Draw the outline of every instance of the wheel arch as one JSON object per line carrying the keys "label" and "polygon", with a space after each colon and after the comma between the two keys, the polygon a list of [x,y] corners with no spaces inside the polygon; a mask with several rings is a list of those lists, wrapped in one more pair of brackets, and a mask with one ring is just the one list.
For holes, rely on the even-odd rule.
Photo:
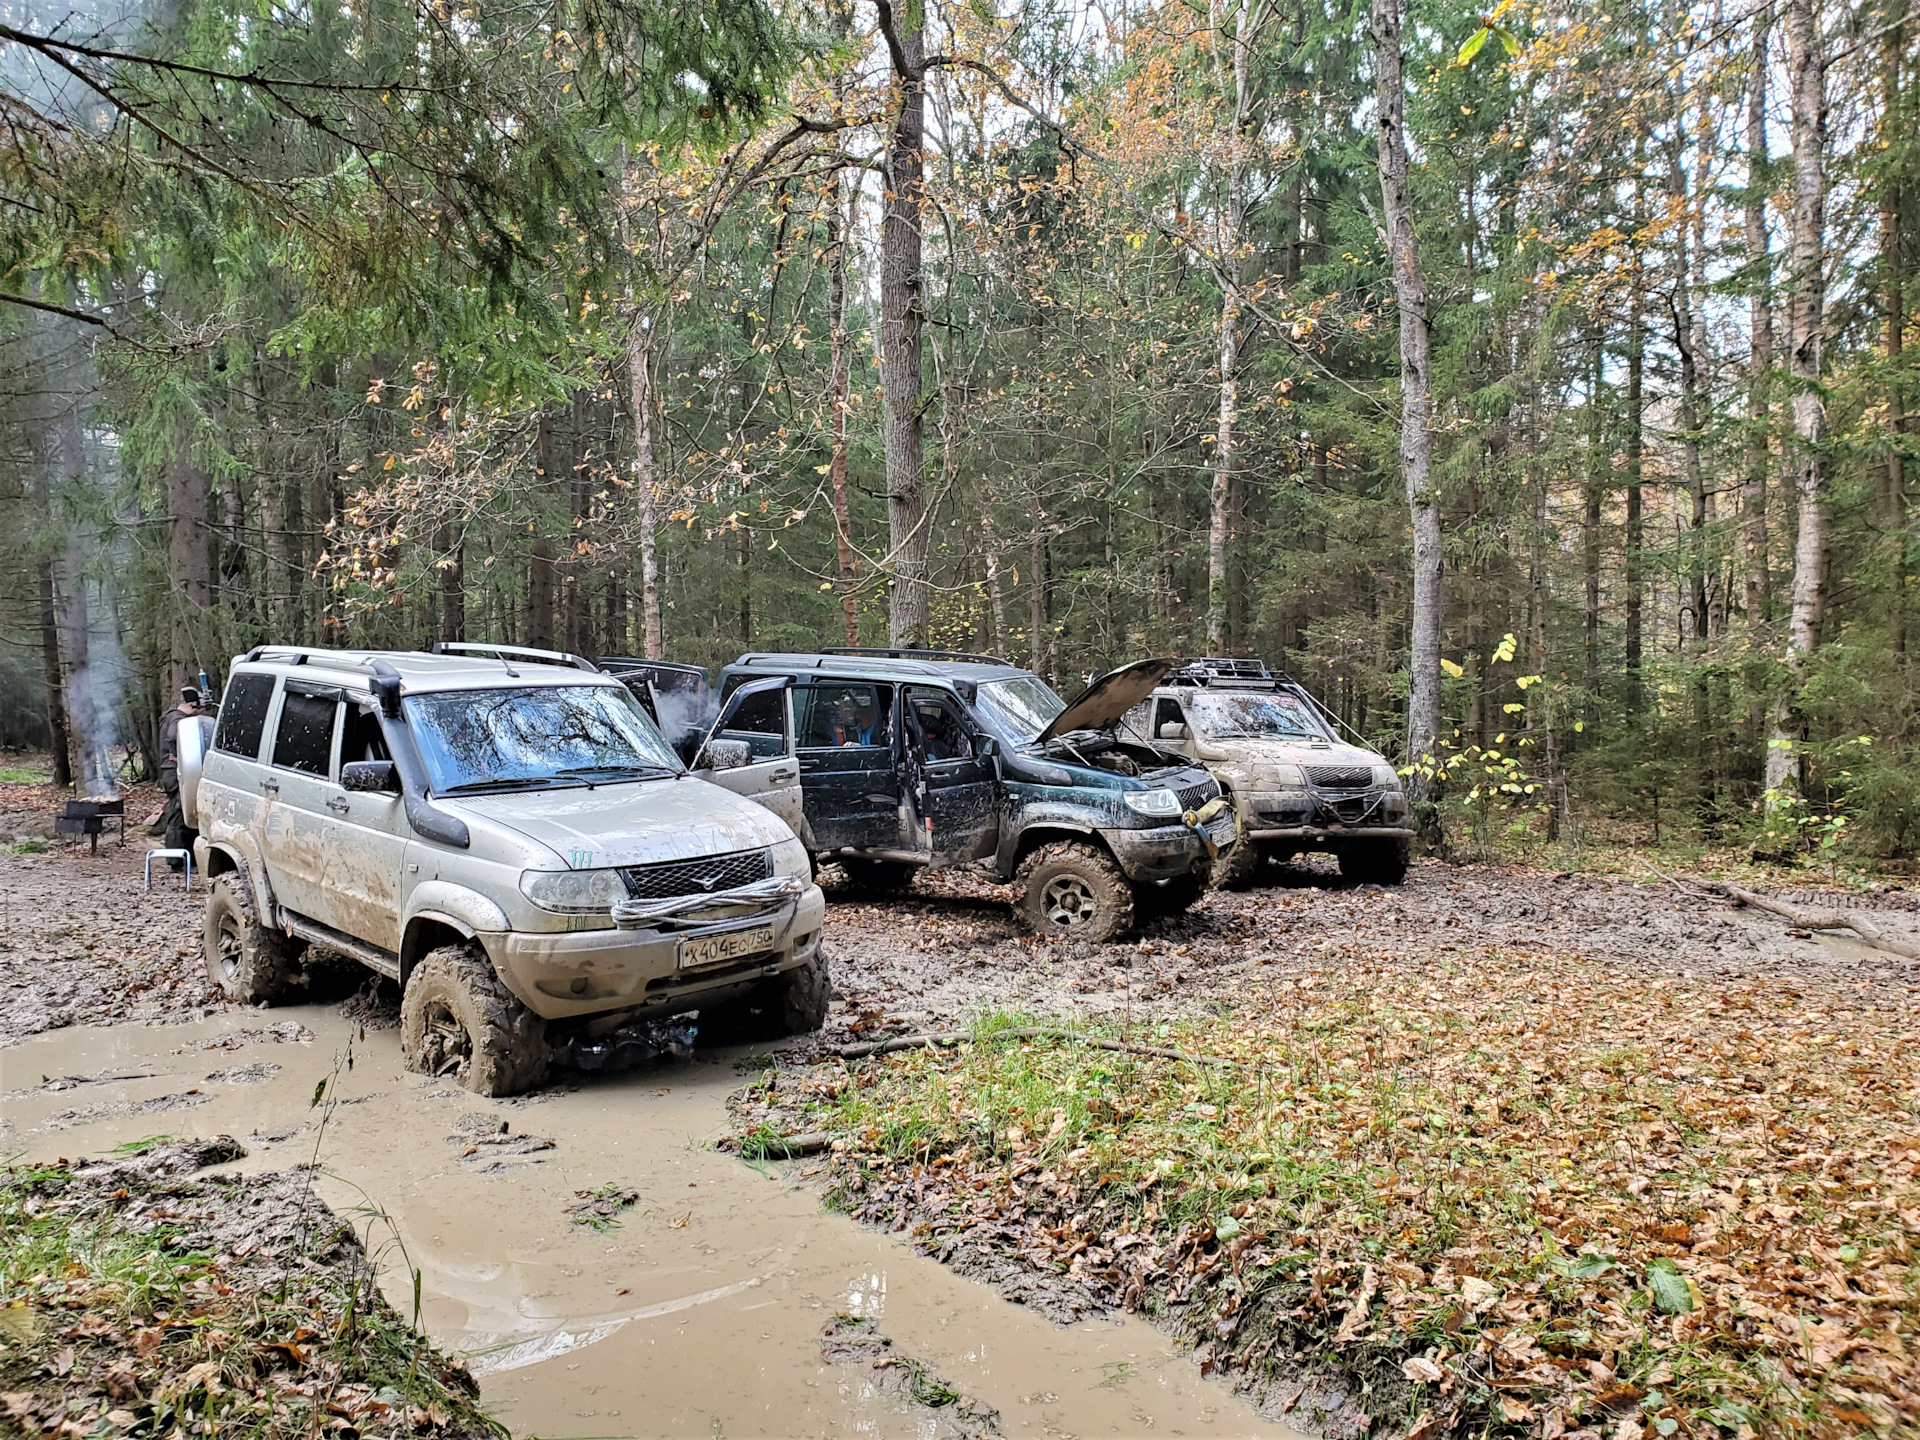
{"label": "wheel arch", "polygon": [[403,990],[412,971],[421,959],[434,950],[447,945],[465,944],[476,940],[477,931],[457,917],[436,911],[423,911],[410,917],[404,930],[399,961],[401,986]]}

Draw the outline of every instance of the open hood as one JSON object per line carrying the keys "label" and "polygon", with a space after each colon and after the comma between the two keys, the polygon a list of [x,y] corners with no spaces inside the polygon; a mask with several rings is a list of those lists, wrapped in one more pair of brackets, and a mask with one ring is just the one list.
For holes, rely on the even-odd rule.
{"label": "open hood", "polygon": [[1139,661],[1117,668],[1097,678],[1061,711],[1036,738],[1035,743],[1042,744],[1055,737],[1075,731],[1095,731],[1112,729],[1129,709],[1147,699],[1176,662],[1171,657]]}

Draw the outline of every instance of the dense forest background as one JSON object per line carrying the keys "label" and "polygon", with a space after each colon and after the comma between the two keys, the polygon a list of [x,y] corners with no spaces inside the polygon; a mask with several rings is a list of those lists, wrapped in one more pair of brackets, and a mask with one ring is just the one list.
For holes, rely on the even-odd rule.
{"label": "dense forest background", "polygon": [[659,6],[650,0],[375,0],[345,8],[211,0],[87,10],[14,0],[0,6],[0,741],[52,747],[86,789],[140,763],[172,687],[261,640],[387,647],[463,638],[722,663],[744,649],[917,642],[1006,654],[1071,690],[1092,671],[1148,653],[1251,653],[1290,671],[1412,772],[1458,844],[1668,833],[1791,853],[1906,856],[1920,841],[1914,630],[1920,374],[1912,360],[1920,247],[1920,21],[1902,0],[1503,2],[1490,15],[1422,0],[1135,0]]}

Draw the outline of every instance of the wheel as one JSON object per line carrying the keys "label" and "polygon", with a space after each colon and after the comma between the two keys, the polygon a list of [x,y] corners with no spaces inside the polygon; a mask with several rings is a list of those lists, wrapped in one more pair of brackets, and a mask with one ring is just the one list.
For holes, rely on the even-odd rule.
{"label": "wheel", "polygon": [[1410,859],[1410,842],[1402,838],[1356,842],[1341,849],[1338,854],[1338,863],[1343,877],[1356,882],[1396,886],[1404,881]]}
{"label": "wheel", "polygon": [[247,877],[238,870],[220,874],[212,884],[207,902],[203,932],[203,956],[208,976],[232,1002],[273,1005],[301,994],[306,986],[300,958],[305,945],[259,923]]}
{"label": "wheel", "polygon": [[1145,885],[1134,889],[1134,903],[1136,912],[1141,918],[1182,914],[1200,900],[1206,887],[1206,882],[1199,874],[1191,873],[1168,881],[1162,885]]}
{"label": "wheel", "polygon": [[1016,916],[1031,933],[1099,941],[1110,940],[1130,929],[1134,922],[1134,891],[1110,854],[1086,842],[1064,841],[1040,846],[1022,860],[1015,874]]}
{"label": "wheel", "polygon": [[827,1016],[831,992],[829,964],[823,947],[808,961],[761,983],[742,997],[700,1012],[700,1032],[706,1043],[740,1043],[810,1033],[821,1028]]}
{"label": "wheel", "polygon": [[848,857],[840,862],[846,874],[849,889],[858,894],[879,895],[898,893],[909,885],[920,867],[906,862]]}
{"label": "wheel", "polygon": [[422,958],[408,977],[401,1005],[401,1041],[407,1068],[428,1075],[452,1074],[464,1088],[485,1096],[510,1096],[529,1088],[543,1079],[551,1056],[544,1022],[510,993],[477,946],[465,944],[439,947]]}
{"label": "wheel", "polygon": [[1241,890],[1251,885],[1262,868],[1265,857],[1252,839],[1243,836],[1221,852],[1213,863],[1213,883],[1218,889]]}

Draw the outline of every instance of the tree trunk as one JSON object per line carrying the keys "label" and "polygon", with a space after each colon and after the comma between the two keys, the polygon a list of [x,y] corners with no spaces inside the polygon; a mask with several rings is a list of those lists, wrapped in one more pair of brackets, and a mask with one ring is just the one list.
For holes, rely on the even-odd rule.
{"label": "tree trunk", "polygon": [[889,507],[890,573],[889,611],[891,644],[898,646],[923,646],[928,641],[929,599],[927,564],[929,537],[924,480],[922,231],[924,111],[925,106],[921,8],[914,2],[897,14],[890,0],[878,0],[880,25],[891,55],[897,109],[889,143],[881,241],[881,313],[880,378],[883,391],[883,446]]}
{"label": "tree trunk", "polygon": [[179,688],[193,682],[203,658],[198,651],[206,639],[204,618],[210,602],[206,521],[208,473],[199,465],[192,453],[193,435],[191,421],[181,421],[175,433],[175,447],[166,472],[169,574],[174,600],[171,628],[171,656],[168,695],[176,694]]}
{"label": "tree trunk", "polygon": [[1762,8],[1755,18],[1748,83],[1746,130],[1748,176],[1744,212],[1750,332],[1746,458],[1741,494],[1745,572],[1744,599],[1750,651],[1761,647],[1772,607],[1767,524],[1767,474],[1771,459],[1768,433],[1770,376],[1773,365],[1771,270],[1766,210],[1769,171],[1766,129],[1766,99],[1770,12]]}
{"label": "tree trunk", "polygon": [[1601,583],[1601,530],[1606,472],[1609,464],[1601,399],[1603,377],[1604,347],[1602,334],[1596,330],[1592,337],[1588,397],[1588,451],[1582,527],[1582,553],[1584,580],[1584,649],[1585,677],[1590,703],[1598,697]]}
{"label": "tree trunk", "polygon": [[[1904,407],[1901,365],[1905,311],[1902,219],[1906,165],[1882,176],[1879,217],[1882,303],[1883,307],[1888,400],[1886,424],[1889,442],[1884,464],[1879,508],[1883,527],[1896,538],[1895,565],[1903,559],[1906,518],[1906,463],[1903,452],[1908,425]],[[1900,144],[1913,145],[1912,136],[1901,136],[1901,124],[1910,121],[1903,98],[1902,71],[1906,39],[1904,0],[1894,0],[1895,22],[1888,25],[1883,45],[1883,84],[1882,133],[1889,152]],[[1895,643],[1904,650],[1904,605],[1896,601]]]}
{"label": "tree trunk", "polygon": [[[1443,565],[1439,498],[1432,480],[1430,327],[1425,286],[1409,204],[1399,0],[1372,0],[1371,35],[1378,93],[1378,165],[1399,320],[1401,375],[1400,457],[1413,534],[1413,597],[1409,644],[1410,683],[1406,742],[1409,761],[1416,765],[1435,756],[1439,732]],[[1430,787],[1416,768],[1410,789],[1423,800]]]}
{"label": "tree trunk", "polygon": [[1627,685],[1627,706],[1629,714],[1638,716],[1643,710],[1645,698],[1643,675],[1644,553],[1644,344],[1641,279],[1636,259],[1632,289],[1627,350],[1628,367],[1625,450],[1626,478],[1623,656]]}
{"label": "tree trunk", "polygon": [[71,761],[71,737],[68,724],[64,677],[59,640],[59,618],[52,558],[44,557],[37,564],[38,597],[46,704],[52,766],[52,783],[59,790],[73,785],[74,771]]}
{"label": "tree trunk", "polygon": [[831,329],[831,359],[830,382],[832,438],[830,489],[836,528],[836,553],[845,644],[858,647],[860,639],[857,595],[857,557],[852,543],[848,494],[848,399],[850,384],[850,345],[846,327],[848,260],[845,184],[836,170],[826,214],[829,322]]}
{"label": "tree trunk", "polygon": [[1767,758],[1767,790],[1776,797],[1797,790],[1797,766],[1793,748],[1803,729],[1797,706],[1806,663],[1819,643],[1824,607],[1828,523],[1824,447],[1826,436],[1825,413],[1820,388],[1824,365],[1824,272],[1826,63],[1812,0],[1787,0],[1784,11],[1791,93],[1791,130],[1794,167],[1790,268],[1791,349],[1789,358],[1790,390],[1795,446],[1793,473],[1799,515],[1788,639],[1789,676],[1778,701]]}
{"label": "tree trunk", "polygon": [[653,332],[650,316],[637,316],[628,336],[630,395],[634,432],[635,489],[640,563],[643,657],[650,659],[665,658],[658,568],[656,488],[652,448],[652,402],[650,372]]}
{"label": "tree trunk", "polygon": [[555,450],[551,411],[543,407],[537,422],[535,442],[535,534],[532,542],[528,581],[528,646],[552,650],[555,640],[556,561],[553,543],[544,528],[547,517],[542,503],[553,481],[555,469]]}
{"label": "tree trunk", "polygon": [[452,642],[465,641],[464,552],[464,531],[448,524],[441,527],[435,542],[441,556],[439,590],[440,614],[440,638]]}
{"label": "tree trunk", "polygon": [[[1235,469],[1239,419],[1240,317],[1243,305],[1240,276],[1246,214],[1247,130],[1251,101],[1249,69],[1256,0],[1242,0],[1232,41],[1232,93],[1227,168],[1218,250],[1222,291],[1218,343],[1218,407],[1215,442],[1215,461],[1209,495],[1207,645],[1211,654],[1226,654],[1230,646],[1229,561],[1235,493]],[[1219,19],[1215,11],[1215,52]]]}

